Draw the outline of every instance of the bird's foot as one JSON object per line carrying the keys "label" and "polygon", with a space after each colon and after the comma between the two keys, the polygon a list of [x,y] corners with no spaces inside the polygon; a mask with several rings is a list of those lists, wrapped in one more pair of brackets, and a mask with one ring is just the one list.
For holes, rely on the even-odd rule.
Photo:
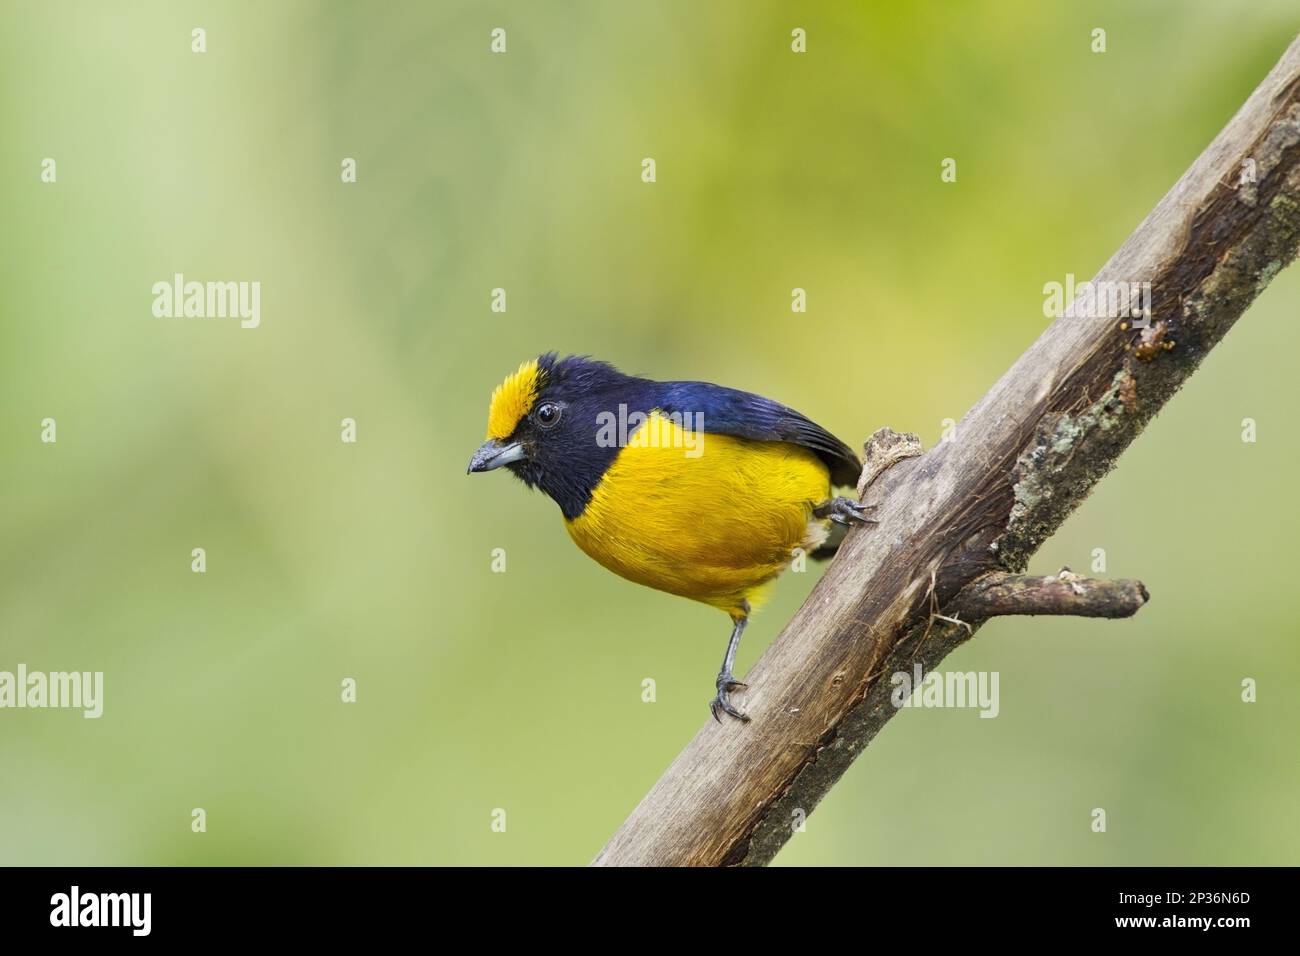
{"label": "bird's foot", "polygon": [[878,523],[874,519],[867,516],[866,512],[874,509],[876,505],[868,505],[847,497],[837,497],[820,505],[813,509],[814,516],[818,518],[828,518],[835,523],[846,526]]}
{"label": "bird's foot", "polygon": [[747,722],[751,719],[731,703],[728,692],[748,686],[742,682],[737,681],[731,673],[724,671],[718,675],[716,683],[717,694],[709,705],[714,719],[721,723],[720,713],[725,712],[730,716],[743,722]]}

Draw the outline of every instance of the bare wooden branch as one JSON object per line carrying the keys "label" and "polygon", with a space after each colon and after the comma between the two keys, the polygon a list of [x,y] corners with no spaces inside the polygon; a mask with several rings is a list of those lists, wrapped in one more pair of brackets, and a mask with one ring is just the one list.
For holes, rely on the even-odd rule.
{"label": "bare wooden branch", "polygon": [[1074,509],[1300,246],[1300,45],[1297,40],[1231,121],[1101,270],[1094,282],[1151,282],[1152,308],[1146,330],[1072,305],[963,418],[951,438],[878,474],[865,490],[879,524],[852,532],[805,604],[747,675],[741,704],[753,719],[749,724],[706,722],[599,854],[595,864],[731,865],[767,863],[788,838],[795,809],[807,815],[894,712],[887,675],[920,661],[927,672],[978,628],[932,620],[931,600],[943,607],[972,582],[991,571],[1023,573],[1029,557]]}
{"label": "bare wooden branch", "polygon": [[982,620],[994,617],[1017,615],[1066,615],[1118,619],[1132,616],[1150,599],[1144,584],[1135,580],[1098,580],[1079,577],[1066,569],[1056,575],[1037,576],[992,572],[977,579],[965,587],[943,610],[944,615],[968,620]]}

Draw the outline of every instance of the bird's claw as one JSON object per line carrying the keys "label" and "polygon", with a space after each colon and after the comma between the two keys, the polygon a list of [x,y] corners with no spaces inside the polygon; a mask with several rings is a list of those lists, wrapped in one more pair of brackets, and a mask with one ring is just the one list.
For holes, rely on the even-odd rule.
{"label": "bird's claw", "polygon": [[848,527],[866,524],[876,524],[876,520],[867,516],[866,512],[875,509],[875,504],[864,504],[848,497],[837,497],[813,510],[816,517],[828,518],[833,522]]}
{"label": "bird's claw", "polygon": [[720,713],[724,712],[730,716],[743,722],[747,722],[751,719],[731,703],[729,697],[729,691],[747,687],[748,685],[735,679],[730,673],[723,672],[719,674],[716,683],[717,694],[709,704],[712,715],[716,722],[722,723]]}

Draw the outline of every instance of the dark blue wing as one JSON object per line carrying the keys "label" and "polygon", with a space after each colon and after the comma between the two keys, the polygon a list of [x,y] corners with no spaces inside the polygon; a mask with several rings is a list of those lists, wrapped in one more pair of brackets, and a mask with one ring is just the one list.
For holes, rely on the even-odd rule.
{"label": "dark blue wing", "polygon": [[661,382],[658,406],[666,413],[703,413],[703,432],[757,440],[788,442],[807,448],[817,454],[830,470],[832,483],[836,485],[856,485],[862,466],[852,449],[833,435],[800,413],[775,401],[751,393],[702,382]]}

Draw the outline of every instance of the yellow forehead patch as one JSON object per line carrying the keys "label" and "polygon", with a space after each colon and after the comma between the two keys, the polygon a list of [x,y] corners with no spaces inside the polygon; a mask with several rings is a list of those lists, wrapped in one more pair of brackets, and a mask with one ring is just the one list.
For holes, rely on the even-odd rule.
{"label": "yellow forehead patch", "polygon": [[503,440],[512,434],[520,422],[531,410],[544,383],[545,372],[539,368],[537,360],[533,359],[522,363],[516,372],[506,378],[493,392],[490,404],[487,433],[489,439]]}

